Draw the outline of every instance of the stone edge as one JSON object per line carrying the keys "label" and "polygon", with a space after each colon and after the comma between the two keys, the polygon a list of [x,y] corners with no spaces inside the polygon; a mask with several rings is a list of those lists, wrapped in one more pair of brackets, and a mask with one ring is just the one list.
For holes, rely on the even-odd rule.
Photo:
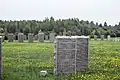
{"label": "stone edge", "polygon": [[56,38],[89,38],[89,36],[56,36]]}

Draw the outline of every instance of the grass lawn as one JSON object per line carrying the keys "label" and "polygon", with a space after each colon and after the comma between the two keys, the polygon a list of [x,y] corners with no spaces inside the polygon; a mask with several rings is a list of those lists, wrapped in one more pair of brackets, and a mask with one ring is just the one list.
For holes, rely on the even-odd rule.
{"label": "grass lawn", "polygon": [[[89,68],[87,71],[78,73],[79,74],[74,74],[59,76],[54,76],[53,72],[54,66],[54,58],[53,60],[54,52],[54,44],[48,42],[40,43],[37,42],[33,43],[26,43],[28,42],[22,43],[13,42],[15,43],[9,43],[7,42],[2,44],[3,52],[2,56],[3,62],[3,75],[2,73],[3,80],[115,80],[120,79],[120,42],[99,41],[90,41],[89,50]],[[48,71],[48,75],[45,77],[41,77],[39,73],[40,71],[41,70],[46,70]]]}

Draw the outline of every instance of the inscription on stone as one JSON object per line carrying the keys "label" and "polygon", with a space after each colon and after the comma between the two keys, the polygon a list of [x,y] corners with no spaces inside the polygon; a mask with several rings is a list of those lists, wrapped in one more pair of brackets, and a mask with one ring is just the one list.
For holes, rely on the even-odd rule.
{"label": "inscription on stone", "polygon": [[55,74],[70,73],[75,73],[81,71],[83,69],[87,69],[88,67],[88,51],[89,37],[85,36],[70,36],[72,37],[68,36],[58,36],[56,37],[55,50],[54,58],[55,60]]}

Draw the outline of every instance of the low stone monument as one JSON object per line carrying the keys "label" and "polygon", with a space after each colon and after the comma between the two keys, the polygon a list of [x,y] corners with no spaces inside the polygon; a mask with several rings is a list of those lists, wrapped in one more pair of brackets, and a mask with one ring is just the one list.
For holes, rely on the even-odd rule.
{"label": "low stone monument", "polygon": [[22,33],[18,33],[18,42],[24,42],[24,34]]}
{"label": "low stone monument", "polygon": [[13,35],[14,40],[16,40],[16,35]]}
{"label": "low stone monument", "polygon": [[76,72],[82,71],[88,68],[88,52],[89,40],[89,36],[70,36],[72,37],[68,36],[57,36],[56,38],[55,47],[55,51],[54,56],[55,66],[54,71],[55,75],[59,74],[68,73],[78,73]]}
{"label": "low stone monument", "polygon": [[24,40],[27,40],[27,36],[25,34],[24,36]]}
{"label": "low stone monument", "polygon": [[118,38],[118,42],[120,42],[120,38]]}
{"label": "low stone monument", "polygon": [[101,35],[101,40],[104,40],[104,35]]}
{"label": "low stone monument", "polygon": [[64,30],[63,35],[66,36],[66,29],[64,27]]}
{"label": "low stone monument", "polygon": [[112,38],[112,41],[115,41],[115,38]]}
{"label": "low stone monument", "polygon": [[40,30],[38,34],[38,41],[40,42],[44,42],[44,33]]}
{"label": "low stone monument", "polygon": [[14,37],[13,33],[9,33],[8,36],[8,42],[13,42],[14,41]]}
{"label": "low stone monument", "polygon": [[119,38],[117,36],[115,39],[116,42],[119,42]]}
{"label": "low stone monument", "polygon": [[0,36],[0,80],[2,80],[2,36]]}
{"label": "low stone monument", "polygon": [[34,40],[38,40],[38,35],[35,35],[34,38]]}
{"label": "low stone monument", "polygon": [[94,35],[94,40],[97,40],[97,35]]}
{"label": "low stone monument", "polygon": [[110,41],[110,35],[108,35],[107,38],[108,41]]}
{"label": "low stone monument", "polygon": [[33,43],[34,39],[33,41],[33,35],[34,34],[30,33],[28,35],[28,41],[29,43]]}
{"label": "low stone monument", "polygon": [[2,42],[4,42],[5,34],[6,33],[0,33],[0,35],[2,38]]}
{"label": "low stone monument", "polygon": [[45,35],[45,40],[49,40],[49,36],[47,35]]}
{"label": "low stone monument", "polygon": [[55,39],[55,33],[50,33],[50,42],[53,43]]}

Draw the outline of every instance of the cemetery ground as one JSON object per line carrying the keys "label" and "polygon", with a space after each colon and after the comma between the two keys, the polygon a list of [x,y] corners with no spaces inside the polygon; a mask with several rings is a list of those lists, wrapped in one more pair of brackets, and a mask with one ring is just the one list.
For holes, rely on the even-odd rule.
{"label": "cemetery ground", "polygon": [[[89,46],[89,66],[88,70],[75,74],[64,75],[60,76],[54,76],[53,72],[54,66],[54,44],[47,41],[46,41],[43,43],[39,43],[36,41],[33,43],[28,43],[27,41],[23,43],[14,42],[9,43],[6,41],[4,42],[2,46],[3,50],[2,58],[3,62],[3,75],[2,73],[3,80],[116,80],[120,79],[120,42],[104,41],[95,41],[91,40]],[[40,76],[40,71],[42,70],[46,70],[48,71],[48,75],[44,77]]]}

